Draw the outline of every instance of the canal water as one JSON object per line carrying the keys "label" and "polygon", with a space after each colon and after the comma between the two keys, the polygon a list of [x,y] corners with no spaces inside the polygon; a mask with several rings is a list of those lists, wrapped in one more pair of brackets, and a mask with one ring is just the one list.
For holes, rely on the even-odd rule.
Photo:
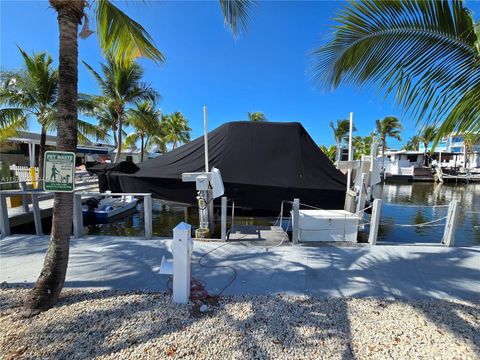
{"label": "canal water", "polygon": [[[401,184],[397,183],[377,185],[374,191],[374,197],[383,199],[381,219],[378,242],[407,243],[440,243],[443,236],[444,226],[449,202],[454,199],[459,200],[461,208],[456,239],[456,246],[463,246],[480,245],[480,184],[450,184],[418,183]],[[143,226],[143,210],[141,202],[137,207],[136,211],[109,224],[91,225],[86,228],[89,235],[113,235],[140,236],[144,234]],[[172,207],[165,203],[154,199],[153,214],[153,235],[158,236],[172,236],[172,230],[175,225],[184,220],[184,209],[177,207]],[[263,225],[272,224],[277,219],[269,218],[235,217],[235,224],[252,225]],[[191,210],[189,222],[193,224],[198,224],[198,212]],[[427,226],[418,225],[431,222]]]}
{"label": "canal water", "polygon": [[[443,218],[447,215],[448,205],[454,198],[460,201],[460,213],[456,237],[456,246],[465,246],[480,245],[480,184],[476,183],[466,184],[441,184],[426,182],[417,182],[408,184],[390,183],[380,185],[375,188],[374,197],[382,199],[382,210],[378,241],[398,243],[439,243],[443,236],[445,222]],[[418,225],[428,223],[424,226]]]}

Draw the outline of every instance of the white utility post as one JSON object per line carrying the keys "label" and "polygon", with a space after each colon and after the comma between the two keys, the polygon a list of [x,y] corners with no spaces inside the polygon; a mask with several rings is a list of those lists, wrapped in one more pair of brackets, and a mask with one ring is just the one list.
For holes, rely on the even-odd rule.
{"label": "white utility post", "polygon": [[380,222],[381,206],[382,200],[380,199],[375,199],[373,203],[373,205],[370,224],[370,229],[368,241],[370,245],[376,245],[378,233],[379,223]]}
{"label": "white utility post", "polygon": [[[352,138],[353,132],[353,112],[350,112],[349,134],[348,157],[348,161],[353,161],[353,136]],[[348,170],[347,179],[347,190],[350,190],[351,186],[351,182],[352,170],[350,169]]]}
{"label": "white utility post", "polygon": [[460,208],[458,200],[452,200],[450,204],[449,204],[446,222],[442,243],[444,243],[447,247],[451,247],[455,246],[455,235],[456,229],[458,222],[459,212]]}
{"label": "white utility post", "polygon": [[193,249],[193,241],[191,237],[191,227],[188,223],[180,222],[173,230],[173,240],[171,247],[173,259],[166,260],[163,256],[160,269],[160,274],[168,274],[173,276],[173,289],[172,299],[174,303],[180,303],[184,304],[188,303],[190,294],[191,264],[191,260]]}

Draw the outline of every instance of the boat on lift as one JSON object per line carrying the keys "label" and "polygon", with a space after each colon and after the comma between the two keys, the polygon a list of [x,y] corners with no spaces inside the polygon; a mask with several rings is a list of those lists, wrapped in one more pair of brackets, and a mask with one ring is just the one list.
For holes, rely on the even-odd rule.
{"label": "boat on lift", "polygon": [[84,217],[91,221],[99,222],[106,221],[114,217],[128,212],[131,210],[135,209],[138,202],[138,199],[130,195],[126,195],[119,197],[107,197],[100,200],[96,198],[91,198],[86,201],[82,207],[82,213]]}

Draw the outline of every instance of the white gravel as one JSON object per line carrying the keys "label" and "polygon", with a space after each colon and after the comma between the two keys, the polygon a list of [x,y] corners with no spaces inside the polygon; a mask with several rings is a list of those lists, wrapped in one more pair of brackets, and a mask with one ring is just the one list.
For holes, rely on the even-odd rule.
{"label": "white gravel", "polygon": [[331,299],[274,295],[270,296],[247,296],[222,298],[217,306],[208,305],[208,310],[203,312],[193,305],[173,305],[168,295],[160,293],[125,293],[110,291],[88,291],[64,290],[60,303],[54,308],[31,319],[21,319],[18,314],[26,289],[1,289],[0,294],[0,359],[32,358],[39,359],[78,359],[99,358],[124,359],[344,359],[480,359],[480,303],[444,301],[440,300],[417,301],[339,298]]}

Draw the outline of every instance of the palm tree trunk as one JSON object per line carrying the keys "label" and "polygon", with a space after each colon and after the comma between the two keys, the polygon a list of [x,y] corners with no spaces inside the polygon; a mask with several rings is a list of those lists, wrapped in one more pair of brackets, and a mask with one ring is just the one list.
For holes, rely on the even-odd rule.
{"label": "palm tree trunk", "polygon": [[144,158],[144,136],[142,133],[141,138],[141,162],[143,162]]}
{"label": "palm tree trunk", "polygon": [[[76,126],[77,114],[78,51],[77,35],[78,25],[82,19],[85,1],[76,1],[50,0],[50,4],[54,7],[58,14],[58,21],[60,38],[59,45],[59,78],[57,116],[57,149],[63,151],[75,151],[77,142],[77,130]],[[55,193],[54,197],[53,216],[50,242],[45,258],[42,270],[33,288],[28,294],[24,304],[23,316],[31,316],[55,306],[64,284],[69,258],[69,242],[72,226],[73,200],[73,193]]]}
{"label": "palm tree trunk", "polygon": [[41,135],[39,147],[39,160],[38,164],[39,170],[39,181],[38,185],[39,188],[43,188],[43,183],[44,171],[43,166],[44,158],[46,143],[46,127],[42,124],[41,131]]}
{"label": "palm tree trunk", "polygon": [[120,158],[122,150],[122,130],[123,120],[123,116],[119,114],[118,117],[118,133],[117,142],[118,142],[117,146],[117,150],[114,161],[116,163],[120,161]]}
{"label": "palm tree trunk", "polygon": [[341,147],[340,149],[341,143],[337,142],[336,149],[336,162],[340,161],[341,151]]}

